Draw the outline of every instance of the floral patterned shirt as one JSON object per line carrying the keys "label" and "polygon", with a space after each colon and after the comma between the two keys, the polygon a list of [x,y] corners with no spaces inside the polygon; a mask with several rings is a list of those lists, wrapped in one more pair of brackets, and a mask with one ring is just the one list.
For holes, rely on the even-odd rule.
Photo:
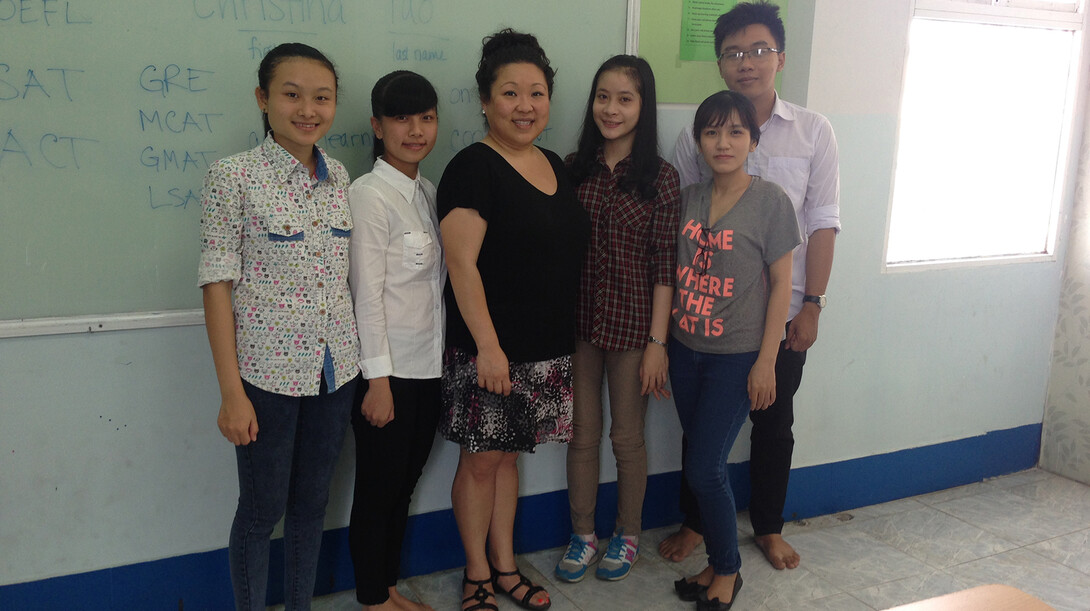
{"label": "floral patterned shirt", "polygon": [[274,141],[271,134],[257,148],[217,161],[211,166],[204,185],[199,285],[231,280],[239,367],[242,379],[266,391],[292,396],[317,396],[324,371],[330,392],[353,379],[358,372],[359,346],[348,282],[348,247],[352,224],[347,195],[349,176],[343,166],[318,149],[316,176]]}

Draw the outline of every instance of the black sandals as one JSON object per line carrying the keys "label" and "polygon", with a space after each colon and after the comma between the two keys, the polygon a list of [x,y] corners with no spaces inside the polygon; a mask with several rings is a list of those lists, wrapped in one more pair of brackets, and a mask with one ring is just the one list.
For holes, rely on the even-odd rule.
{"label": "black sandals", "polygon": [[491,584],[493,580],[491,577],[483,580],[470,580],[464,571],[462,583],[463,593],[466,585],[472,585],[477,587],[471,596],[465,597],[462,601],[463,605],[471,601],[478,601],[473,606],[465,607],[462,611],[499,611],[497,604],[487,602],[489,598],[494,598],[494,593],[487,590],[485,586]]}
{"label": "black sandals", "polygon": [[[492,576],[493,584],[497,591],[503,591],[519,606],[530,611],[544,611],[550,608],[551,604],[551,599],[539,605],[532,604],[532,600],[535,595],[541,592],[546,592],[545,588],[539,585],[534,585],[532,581],[524,575],[517,568],[513,571],[506,572],[497,570],[493,566],[492,571]],[[508,589],[503,588],[498,581],[500,577],[517,576],[519,577],[519,583]],[[527,588],[526,592],[521,598],[517,598],[513,593],[519,588],[524,586]]]}

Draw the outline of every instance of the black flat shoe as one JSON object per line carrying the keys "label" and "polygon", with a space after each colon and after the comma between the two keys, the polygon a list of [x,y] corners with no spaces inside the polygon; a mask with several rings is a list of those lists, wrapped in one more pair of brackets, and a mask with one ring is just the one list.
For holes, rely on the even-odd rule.
{"label": "black flat shoe", "polygon": [[674,582],[674,588],[680,600],[687,602],[695,602],[707,591],[708,586],[702,585],[697,582],[683,578]]}
{"label": "black flat shoe", "polygon": [[737,597],[739,591],[742,585],[742,578],[739,572],[736,578],[730,603],[721,603],[718,598],[708,600],[707,595],[707,591],[702,592],[697,600],[696,611],[729,611]]}

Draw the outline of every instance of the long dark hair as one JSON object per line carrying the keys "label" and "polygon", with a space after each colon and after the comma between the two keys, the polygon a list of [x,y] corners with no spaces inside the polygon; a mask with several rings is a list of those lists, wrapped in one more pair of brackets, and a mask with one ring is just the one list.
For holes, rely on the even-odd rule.
{"label": "long dark hair", "polygon": [[[372,117],[378,119],[403,115],[415,115],[438,107],[437,94],[432,84],[424,77],[414,72],[403,70],[398,70],[387,74],[379,79],[374,86],[371,93]],[[375,137],[373,147],[373,161],[385,152],[382,139]]]}
{"label": "long dark hair", "polygon": [[[284,61],[294,58],[303,58],[315,60],[328,68],[335,78],[335,87],[339,90],[339,78],[334,64],[323,54],[313,47],[302,43],[283,43],[269,51],[262,60],[258,69],[259,88],[268,98],[269,90],[269,85],[273,78],[276,68]],[[263,113],[263,118],[265,134],[268,134],[271,129],[267,114]]]}
{"label": "long dark hair", "polygon": [[548,93],[551,99],[555,71],[551,66],[548,58],[534,35],[518,32],[510,27],[483,38],[481,59],[475,76],[481,101],[486,102],[490,99],[492,85],[495,81],[498,70],[506,65],[514,63],[530,63],[540,68],[545,77]]}
{"label": "long dark hair", "polygon": [[599,79],[605,72],[613,70],[621,71],[633,81],[639,93],[641,106],[630,156],[630,165],[619,184],[622,189],[647,200],[657,197],[656,181],[658,174],[657,106],[653,71],[647,61],[642,58],[630,55],[616,55],[603,63],[594,76],[576,152],[572,165],[573,180],[578,184],[598,171],[597,152],[605,141],[594,119],[594,103]]}

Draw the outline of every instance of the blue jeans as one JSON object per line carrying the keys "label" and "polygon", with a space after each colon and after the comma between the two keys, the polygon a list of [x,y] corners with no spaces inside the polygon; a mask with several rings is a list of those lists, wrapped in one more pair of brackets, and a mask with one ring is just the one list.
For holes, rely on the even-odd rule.
{"label": "blue jeans", "polygon": [[274,527],[286,513],[284,532],[285,555],[284,578],[284,603],[287,610],[308,610],[313,593],[330,481],[348,424],[357,378],[330,394],[323,379],[320,395],[307,397],[294,397],[263,391],[244,381],[244,388],[255,409],[259,429],[256,441],[236,448],[240,494],[229,542],[229,563],[237,610],[265,610],[269,559],[269,540]]}
{"label": "blue jeans", "polygon": [[739,555],[735,504],[727,470],[727,459],[732,446],[749,413],[751,405],[747,388],[749,373],[759,353],[715,354],[693,351],[675,339],[669,343],[669,370],[675,404],[687,443],[683,466],[684,474],[697,500],[702,517],[705,542],[710,564],[717,575],[730,575],[738,572],[742,562]]}
{"label": "blue jeans", "polygon": [[[784,522],[783,516],[790,474],[794,441],[792,430],[793,420],[793,397],[800,385],[807,353],[786,349],[786,341],[781,341],[775,366],[776,384],[776,399],[766,410],[750,411],[750,419],[753,424],[751,431],[750,481],[751,491],[749,515],[755,536],[781,533]],[[701,534],[703,530],[699,507],[683,475],[681,479],[680,507],[684,517],[683,525]],[[682,451],[685,456],[686,441],[683,436]]]}

